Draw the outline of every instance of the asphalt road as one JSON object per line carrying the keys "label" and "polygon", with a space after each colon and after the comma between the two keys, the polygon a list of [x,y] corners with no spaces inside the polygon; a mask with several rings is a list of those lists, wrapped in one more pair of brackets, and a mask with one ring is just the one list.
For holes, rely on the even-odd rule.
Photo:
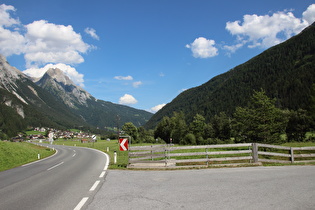
{"label": "asphalt road", "polygon": [[268,209],[283,209],[287,210],[294,209],[315,209],[315,166],[283,166],[279,167],[255,167],[212,169],[190,170],[160,171],[129,171],[109,170],[104,184],[88,207],[88,210],[115,209],[123,210],[128,209],[142,210],[143,209],[169,209],[173,210],[180,209],[251,209],[265,210]]}
{"label": "asphalt road", "polygon": [[54,156],[31,164],[0,172],[0,210],[17,210],[21,209],[38,210],[48,210],[52,209],[67,210],[85,208],[91,201],[98,190],[99,190],[105,179],[104,179],[109,160],[106,154],[99,151],[86,148],[61,146],[53,145],[56,148],[57,152]]}

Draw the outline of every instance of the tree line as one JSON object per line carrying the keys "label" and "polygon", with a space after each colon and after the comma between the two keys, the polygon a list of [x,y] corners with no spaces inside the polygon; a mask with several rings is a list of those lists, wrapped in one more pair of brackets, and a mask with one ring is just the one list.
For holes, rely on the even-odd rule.
{"label": "tree line", "polygon": [[185,145],[196,145],[215,144],[252,142],[274,144],[279,144],[292,141],[315,141],[314,137],[305,138],[306,132],[313,132],[315,116],[315,85],[313,85],[311,97],[310,99],[314,105],[311,109],[307,110],[300,109],[296,110],[281,109],[276,106],[276,99],[272,99],[267,96],[264,90],[255,91],[249,101],[247,106],[241,107],[237,107],[233,115],[229,116],[225,112],[221,112],[213,117],[207,122],[204,116],[200,114],[196,114],[191,122],[186,121],[185,113],[181,112],[173,112],[173,116],[169,117],[165,115],[153,130],[146,130],[142,127],[138,128],[131,123],[126,123],[122,128],[125,134],[132,136],[132,142],[145,142],[152,143],[156,142],[165,143],[171,143]]}
{"label": "tree line", "polygon": [[262,53],[239,65],[222,74],[216,76],[212,78],[207,82],[201,85],[182,92],[175,98],[150,118],[150,120],[144,125],[148,129],[154,129],[164,116],[172,117],[174,111],[178,112],[183,111],[185,114],[185,119],[190,123],[197,114],[201,114],[209,123],[213,117],[221,112],[225,112],[229,116],[233,117],[236,107],[245,107],[253,93],[253,90],[259,90],[263,88],[267,95],[272,98],[276,98],[277,107],[283,109],[296,110],[301,109],[308,110],[310,105],[309,97],[312,85],[315,81],[315,23],[313,25],[307,28],[301,33],[278,45],[272,47],[266,50]]}

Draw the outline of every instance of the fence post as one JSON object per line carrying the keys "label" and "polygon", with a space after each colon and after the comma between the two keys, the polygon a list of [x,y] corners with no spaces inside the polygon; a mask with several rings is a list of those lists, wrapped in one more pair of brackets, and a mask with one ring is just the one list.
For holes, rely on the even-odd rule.
{"label": "fence post", "polygon": [[252,143],[252,154],[254,163],[257,163],[258,161],[258,147],[257,143]]}
{"label": "fence post", "polygon": [[164,145],[165,151],[165,167],[167,167],[167,160],[168,156],[167,153],[168,145],[166,144]]}
{"label": "fence post", "polygon": [[294,163],[294,148],[292,147],[290,147],[291,161],[291,163]]}
{"label": "fence post", "polygon": [[207,163],[207,167],[209,167],[209,161],[208,148],[206,148],[206,153]]}

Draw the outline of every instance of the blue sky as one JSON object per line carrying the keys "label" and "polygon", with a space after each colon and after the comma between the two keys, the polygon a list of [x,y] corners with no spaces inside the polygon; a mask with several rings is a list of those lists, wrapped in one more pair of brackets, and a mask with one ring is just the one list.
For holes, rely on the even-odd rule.
{"label": "blue sky", "polygon": [[76,0],[56,0],[52,1],[34,0],[1,0],[0,5],[0,53],[6,56],[9,63],[30,76],[39,77],[50,67],[57,67],[64,71],[72,80],[98,99],[127,105],[139,109],[155,112],[165,104],[171,102],[178,94],[187,89],[198,86],[259,54],[268,48],[285,40],[298,33],[307,26],[315,21],[315,0],[242,0],[238,1],[232,0],[211,1],[207,0],[92,0],[88,1]]}

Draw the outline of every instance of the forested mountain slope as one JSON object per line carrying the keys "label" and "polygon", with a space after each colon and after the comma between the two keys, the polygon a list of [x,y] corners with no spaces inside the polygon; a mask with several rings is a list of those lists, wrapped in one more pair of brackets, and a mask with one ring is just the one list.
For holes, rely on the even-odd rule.
{"label": "forested mountain slope", "polygon": [[23,130],[28,126],[39,126],[59,128],[65,128],[77,126],[89,126],[78,116],[72,114],[66,106],[51,95],[50,93],[36,85],[32,80],[17,69],[13,67],[6,61],[5,57],[0,55],[0,131],[0,139],[1,139],[13,136],[18,132]]}
{"label": "forested mountain slope", "polygon": [[58,69],[50,69],[36,85],[29,76],[27,76],[20,71],[9,64],[4,56],[0,55],[0,139],[7,139],[26,129],[28,127],[49,127],[59,129],[79,128],[93,132],[102,130],[106,127],[114,127],[121,126],[127,122],[132,122],[138,126],[144,125],[152,115],[152,113],[126,106],[96,99],[84,90],[76,85]]}
{"label": "forested mountain slope", "polygon": [[99,128],[110,127],[121,127],[124,123],[128,122],[132,122],[135,126],[141,126],[145,124],[150,118],[153,114],[149,112],[142,110],[136,109],[131,107],[97,99],[80,87],[74,84],[61,70],[57,69],[49,69],[37,83],[35,83],[52,94],[56,98],[64,103],[69,109],[73,113],[77,116],[79,116],[86,122],[91,125]]}
{"label": "forested mountain slope", "polygon": [[155,114],[146,125],[147,128],[152,128],[165,116],[170,116],[175,112],[184,112],[188,122],[191,121],[196,114],[201,114],[208,120],[218,113],[223,112],[229,115],[233,114],[236,107],[246,105],[254,90],[264,89],[269,98],[277,98],[277,104],[279,108],[296,110],[300,108],[307,109],[310,105],[310,93],[313,83],[315,83],[315,22],[312,25],[305,29],[299,34],[282,43],[267,50],[255,57],[223,74],[217,76],[200,86],[186,90],[179,95],[172,101]]}

